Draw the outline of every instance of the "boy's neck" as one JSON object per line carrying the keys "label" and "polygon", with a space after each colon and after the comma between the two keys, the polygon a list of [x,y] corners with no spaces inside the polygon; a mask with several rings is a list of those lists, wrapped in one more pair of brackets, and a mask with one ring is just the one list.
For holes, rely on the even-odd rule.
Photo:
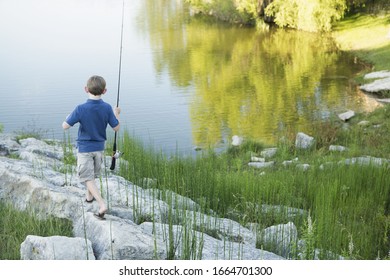
{"label": "boy's neck", "polygon": [[89,95],[88,93],[89,99],[96,100],[100,100],[101,99],[101,95],[94,95],[89,93]]}

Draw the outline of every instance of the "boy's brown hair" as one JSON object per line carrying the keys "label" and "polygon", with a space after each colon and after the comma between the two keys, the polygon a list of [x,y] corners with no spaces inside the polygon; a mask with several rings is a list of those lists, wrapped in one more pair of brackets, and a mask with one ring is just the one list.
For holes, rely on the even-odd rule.
{"label": "boy's brown hair", "polygon": [[87,88],[89,93],[96,96],[101,95],[103,94],[105,89],[106,89],[106,82],[103,77],[95,75],[95,76],[90,77],[87,82]]}

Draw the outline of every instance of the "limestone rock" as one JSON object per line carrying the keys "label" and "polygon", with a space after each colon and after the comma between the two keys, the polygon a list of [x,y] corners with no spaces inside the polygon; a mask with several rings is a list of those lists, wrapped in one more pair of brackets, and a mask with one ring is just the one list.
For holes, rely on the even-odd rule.
{"label": "limestone rock", "polygon": [[273,248],[273,252],[275,252],[283,257],[288,258],[291,251],[296,244],[298,240],[298,232],[296,226],[291,222],[288,223],[269,227],[263,230],[260,237],[261,243],[266,248]]}
{"label": "limestone rock", "polygon": [[95,260],[95,257],[93,253],[91,241],[84,238],[73,238],[61,236],[41,237],[40,236],[28,235],[24,241],[21,245],[20,251],[22,260]]}
{"label": "limestone rock", "polygon": [[243,138],[237,135],[234,135],[232,138],[232,145],[235,146],[240,146],[242,144],[243,140]]}
{"label": "limestone rock", "polygon": [[343,152],[347,150],[347,148],[343,146],[339,145],[330,145],[329,147],[329,151]]}
{"label": "limestone rock", "polygon": [[340,161],[339,164],[352,165],[356,164],[357,165],[367,165],[378,166],[378,167],[382,166],[386,164],[390,164],[390,160],[382,158],[373,157],[369,156],[365,156],[361,157],[356,157],[348,159],[343,160],[345,161]]}
{"label": "limestone rock", "polygon": [[296,134],[295,147],[299,149],[307,149],[311,148],[314,144],[315,141],[314,138],[304,133],[300,132]]}
{"label": "limestone rock", "polygon": [[343,121],[347,121],[351,119],[351,118],[355,116],[355,112],[351,110],[347,110],[349,111],[339,114],[338,117]]}
{"label": "limestone rock", "polygon": [[[140,226],[145,233],[150,234],[154,232],[159,240],[165,236],[168,238],[173,238],[172,243],[174,245],[170,254],[174,255],[176,259],[191,259],[214,260],[280,260],[285,259],[274,253],[259,249],[252,245],[240,240],[237,243],[237,240],[221,239],[216,239],[208,234],[193,230],[190,226],[173,225],[171,228],[166,224],[160,224],[144,223]],[[185,244],[190,244],[194,250],[190,253],[185,251],[183,245]],[[192,254],[192,256],[188,256],[188,254]]]}
{"label": "limestone rock", "polygon": [[274,166],[274,161],[269,161],[271,162],[250,162],[249,161],[248,166],[258,168],[268,168]]}
{"label": "limestone rock", "polygon": [[296,168],[302,171],[306,171],[310,169],[310,165],[305,163],[303,164],[298,164],[297,163]]}
{"label": "limestone rock", "polygon": [[284,160],[282,163],[282,165],[286,167],[292,165],[296,162],[298,162],[298,158],[295,158],[291,160]]}
{"label": "limestone rock", "polygon": [[390,102],[390,98],[377,98],[376,100],[381,103],[389,104]]}
{"label": "limestone rock", "polygon": [[364,79],[377,79],[386,78],[390,78],[390,71],[384,70],[382,71],[378,71],[369,73],[364,76]]}
{"label": "limestone rock", "polygon": [[254,156],[251,157],[251,162],[265,162],[265,158],[258,157]]}
{"label": "limestone rock", "polygon": [[160,243],[154,239],[153,235],[145,234],[134,222],[106,214],[106,220],[102,221],[95,218],[92,213],[85,213],[85,215],[78,220],[74,227],[74,232],[76,236],[81,237],[85,236],[87,238],[92,242],[95,255],[97,260],[141,260],[164,259],[166,254],[164,249],[166,248],[164,243]]}
{"label": "limestone rock", "polygon": [[15,141],[16,137],[15,135],[5,134],[0,134],[0,156],[8,156],[19,149],[20,148],[20,144]]}
{"label": "limestone rock", "polygon": [[382,91],[386,91],[390,90],[390,77],[385,78],[379,79],[378,79],[368,84],[363,84],[365,85],[360,86],[360,89],[366,92],[373,93],[381,92]]}
{"label": "limestone rock", "polygon": [[270,158],[274,156],[277,152],[277,148],[268,148],[264,150],[260,153],[262,157],[266,158]]}

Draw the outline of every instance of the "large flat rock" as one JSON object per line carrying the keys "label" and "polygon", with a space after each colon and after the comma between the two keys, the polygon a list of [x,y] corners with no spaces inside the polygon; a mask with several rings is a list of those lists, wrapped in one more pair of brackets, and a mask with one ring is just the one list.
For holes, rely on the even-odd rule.
{"label": "large flat rock", "polygon": [[369,83],[360,86],[360,89],[366,92],[373,93],[377,93],[385,91],[390,91],[390,72],[388,71],[379,71],[377,72],[373,72],[368,74],[363,77],[366,79],[375,79],[375,80]]}

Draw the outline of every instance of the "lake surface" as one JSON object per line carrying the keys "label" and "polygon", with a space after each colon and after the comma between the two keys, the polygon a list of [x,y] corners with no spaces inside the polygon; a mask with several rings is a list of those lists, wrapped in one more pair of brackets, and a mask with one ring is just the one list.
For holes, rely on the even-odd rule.
{"label": "lake surface", "polygon": [[[333,41],[325,36],[284,30],[261,32],[254,29],[227,25],[208,19],[190,16],[190,10],[178,0],[125,0],[124,30],[122,68],[119,104],[122,110],[121,118],[122,124],[132,135],[165,152],[193,153],[193,147],[217,147],[226,145],[234,134],[272,144],[284,132],[310,132],[314,120],[331,118],[340,113],[350,109],[360,112],[373,110],[377,104],[359,91],[350,80],[363,68],[351,57],[336,50]],[[117,94],[122,6],[122,0],[0,0],[0,33],[1,37],[0,60],[0,120],[5,132],[22,131],[39,131],[49,138],[63,138],[62,122],[77,104],[84,102],[87,97],[84,91],[86,80],[92,75],[101,75],[106,79],[108,92],[102,99],[115,106]],[[71,136],[75,140],[77,127],[71,129]],[[114,137],[110,130],[109,137]]]}

